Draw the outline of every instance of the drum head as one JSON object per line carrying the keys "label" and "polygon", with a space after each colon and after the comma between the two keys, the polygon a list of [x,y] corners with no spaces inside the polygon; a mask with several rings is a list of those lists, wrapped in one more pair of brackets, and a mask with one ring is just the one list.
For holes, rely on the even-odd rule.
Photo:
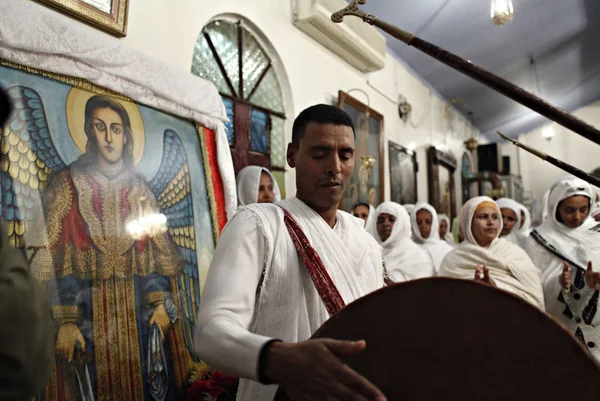
{"label": "drum head", "polygon": [[[417,401],[456,400],[471,401],[592,400],[600,400],[600,367],[578,340],[551,318],[530,304],[511,294],[472,281],[443,278],[431,278],[392,285],[368,295],[352,303],[328,321],[312,337],[367,341],[367,349],[360,355],[344,360],[353,368],[377,385],[390,400]],[[274,400],[289,399],[281,390]]]}

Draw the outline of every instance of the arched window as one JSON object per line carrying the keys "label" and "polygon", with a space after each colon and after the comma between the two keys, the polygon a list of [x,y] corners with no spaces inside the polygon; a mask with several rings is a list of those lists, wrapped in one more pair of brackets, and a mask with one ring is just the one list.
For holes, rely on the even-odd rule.
{"label": "arched window", "polygon": [[260,165],[271,169],[282,189],[286,158],[285,154],[286,148],[284,130],[285,113],[281,87],[274,69],[273,60],[246,23],[240,20],[227,18],[215,20],[206,25],[197,39],[192,65],[192,73],[214,83],[223,98],[230,122],[226,127],[236,173],[247,165]]}

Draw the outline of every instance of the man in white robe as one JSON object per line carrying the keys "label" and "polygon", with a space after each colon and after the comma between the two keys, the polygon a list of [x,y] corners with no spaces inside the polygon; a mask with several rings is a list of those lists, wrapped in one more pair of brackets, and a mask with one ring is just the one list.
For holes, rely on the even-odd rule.
{"label": "man in white robe", "polygon": [[293,400],[336,399],[386,400],[384,396],[374,385],[342,363],[337,356],[358,354],[367,346],[361,341],[307,340],[330,316],[305,264],[299,257],[284,218],[284,209],[294,218],[319,257],[335,288],[324,288],[325,292],[337,289],[345,305],[383,286],[383,263],[381,249],[372,236],[363,229],[363,221],[337,209],[354,168],[354,131],[352,121],[346,113],[332,106],[318,105],[304,110],[294,122],[292,141],[288,146],[287,163],[296,170],[297,197],[274,204],[254,204],[240,210],[225,227],[210,267],[201,303],[195,337],[195,345],[199,357],[226,374],[241,377],[237,400],[272,400],[279,384]]}

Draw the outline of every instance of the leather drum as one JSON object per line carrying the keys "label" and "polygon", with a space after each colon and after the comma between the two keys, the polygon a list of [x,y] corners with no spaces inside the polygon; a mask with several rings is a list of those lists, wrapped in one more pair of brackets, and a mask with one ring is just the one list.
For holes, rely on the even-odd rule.
{"label": "leather drum", "polygon": [[[427,401],[450,400],[473,401],[501,401],[564,400],[595,401],[600,400],[600,367],[578,340],[552,318],[525,301],[509,293],[472,281],[443,278],[431,278],[392,285],[370,294],[352,303],[330,319],[312,337],[367,341],[365,352],[344,361],[379,387],[390,401]],[[289,400],[280,389],[274,400]]]}

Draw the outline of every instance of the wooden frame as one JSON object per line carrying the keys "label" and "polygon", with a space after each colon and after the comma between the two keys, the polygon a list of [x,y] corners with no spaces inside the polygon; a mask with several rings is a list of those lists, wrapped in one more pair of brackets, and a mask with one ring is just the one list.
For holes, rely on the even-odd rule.
{"label": "wooden frame", "polygon": [[[450,153],[443,152],[432,146],[427,150],[428,166],[429,196],[429,203],[440,213],[444,213],[449,214],[451,220],[457,215],[455,186],[454,183],[454,175],[457,165],[457,161],[454,155]],[[446,169],[448,173],[448,180],[447,182],[449,199],[444,199],[441,188],[442,183],[440,176],[441,169]],[[447,200],[450,201],[450,206],[447,205]]]}
{"label": "wooden frame", "polygon": [[[416,204],[418,197],[418,188],[417,181],[418,165],[416,155],[416,153],[411,151],[404,147],[392,141],[388,141],[389,175],[390,194],[391,200],[400,204]],[[403,190],[401,181],[407,176],[403,174],[402,167],[394,156],[394,152],[407,155],[404,158],[411,158],[413,169],[411,175],[414,181],[412,196],[405,196],[406,191]],[[399,191],[397,187],[400,187]]]}
{"label": "wooden frame", "polygon": [[111,0],[111,8],[110,12],[106,12],[98,7],[93,5],[90,0],[35,0],[38,2],[48,6],[81,21],[118,37],[125,37],[127,32],[127,24],[129,0]]}
{"label": "wooden frame", "polygon": [[[367,202],[375,206],[383,201],[384,195],[384,167],[385,163],[384,156],[384,119],[383,115],[372,109],[355,98],[342,91],[339,90],[337,106],[348,113],[354,121],[356,133],[355,162],[355,169],[350,179],[348,187],[340,203],[339,208],[348,211],[356,201]],[[361,181],[360,174],[363,163],[361,158],[369,154],[375,157],[375,165],[366,178],[366,183]],[[369,117],[366,120],[366,126],[368,130],[367,137],[361,137],[361,130],[358,119],[357,113]],[[374,136],[377,135],[378,139],[369,142],[369,136]],[[365,195],[363,190],[365,185],[367,186],[367,194]],[[374,177],[373,171],[377,171],[377,177]],[[379,190],[374,190],[377,184]],[[356,190],[356,196],[353,195]]]}

